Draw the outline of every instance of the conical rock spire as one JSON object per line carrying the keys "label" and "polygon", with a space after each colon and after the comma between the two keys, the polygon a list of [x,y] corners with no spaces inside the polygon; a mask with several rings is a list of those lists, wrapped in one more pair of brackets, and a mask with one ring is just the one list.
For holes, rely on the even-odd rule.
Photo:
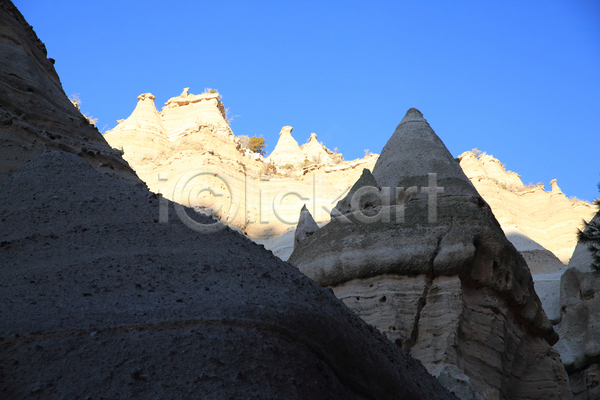
{"label": "conical rock spire", "polygon": [[279,133],[280,137],[274,149],[267,159],[277,165],[282,165],[291,164],[296,166],[300,165],[305,161],[305,157],[297,141],[292,137],[291,133],[293,129],[291,126],[284,126]]}

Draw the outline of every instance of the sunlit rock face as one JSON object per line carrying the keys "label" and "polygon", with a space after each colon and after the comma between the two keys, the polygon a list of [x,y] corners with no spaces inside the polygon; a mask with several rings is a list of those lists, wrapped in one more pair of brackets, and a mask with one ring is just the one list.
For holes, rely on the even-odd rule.
{"label": "sunlit rock face", "polygon": [[302,146],[302,151],[306,159],[310,161],[310,162],[326,164],[333,162],[332,158],[329,155],[321,143],[318,142],[316,133],[311,133],[310,138],[308,143]]}
{"label": "sunlit rock face", "polygon": [[279,134],[280,137],[274,149],[267,159],[268,161],[278,165],[284,165],[289,164],[300,167],[306,158],[296,140],[293,138],[291,133],[293,129],[291,126],[284,126],[281,130]]}
{"label": "sunlit rock face", "polygon": [[332,221],[301,242],[288,261],[318,283],[329,288],[354,311],[385,334],[389,339],[416,357],[450,389],[464,398],[491,399],[568,399],[567,376],[557,352],[551,347],[558,339],[534,290],[532,278],[525,260],[507,239],[491,210],[418,110],[410,109],[384,148],[372,172],[381,203],[362,208],[359,201],[349,213],[332,216]]}
{"label": "sunlit rock face", "polygon": [[[593,260],[588,244],[578,243],[570,263],[560,280],[560,313],[561,321],[557,328],[561,339],[555,346],[559,352],[569,375],[571,387],[576,400],[600,399],[600,273],[595,271],[591,267]],[[600,223],[600,213],[591,220],[593,224]]]}
{"label": "sunlit rock face", "polygon": [[2,1],[0,5],[0,84],[0,183],[16,170],[45,151],[58,150],[76,154],[98,170],[102,172],[133,184],[144,185],[120,155],[109,146],[95,127],[86,119],[66,96],[54,67],[54,60],[47,58],[46,47],[38,38],[32,28],[10,1]]}
{"label": "sunlit rock face", "polygon": [[[510,232],[518,231],[520,236],[524,236],[540,245],[542,249],[549,250],[566,266],[577,243],[576,234],[577,229],[581,224],[581,219],[590,220],[595,213],[590,203],[568,198],[563,194],[555,179],[551,181],[552,191],[545,191],[543,185],[523,185],[518,174],[506,170],[500,161],[488,154],[479,154],[469,151],[459,155],[460,165],[477,190],[490,206],[497,219],[511,240]],[[537,257],[535,273],[548,273],[556,271],[556,262],[548,260],[546,269]]]}

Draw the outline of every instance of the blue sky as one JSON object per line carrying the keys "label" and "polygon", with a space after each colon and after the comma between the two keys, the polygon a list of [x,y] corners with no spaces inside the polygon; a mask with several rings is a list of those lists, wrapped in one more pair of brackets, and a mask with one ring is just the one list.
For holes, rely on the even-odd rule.
{"label": "blue sky", "polygon": [[200,93],[206,88],[217,88],[233,116],[232,129],[236,135],[263,135],[269,152],[275,147],[281,126],[292,125],[294,138],[302,145],[313,131],[326,146],[339,149],[347,160],[364,156],[364,149],[379,153],[410,106],[418,108],[455,157],[472,147],[494,155],[509,169],[520,174],[524,184],[542,182],[550,189],[550,180],[556,178],[565,195],[590,200],[600,196],[596,185],[600,180],[600,2],[594,0],[524,1],[258,1],[74,1],[20,0],[14,2],[47,47],[68,96],[78,92],[83,112],[99,119],[97,126],[102,131],[115,127],[117,119],[127,118],[135,107],[139,93],[153,92],[158,108],[187,86],[193,94]]}

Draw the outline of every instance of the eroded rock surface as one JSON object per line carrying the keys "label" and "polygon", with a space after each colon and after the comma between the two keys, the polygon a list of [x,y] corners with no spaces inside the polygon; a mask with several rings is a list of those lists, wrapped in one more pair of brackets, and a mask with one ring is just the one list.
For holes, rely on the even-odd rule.
{"label": "eroded rock surface", "polygon": [[[460,165],[477,190],[490,206],[505,232],[516,231],[540,245],[542,249],[551,251],[564,265],[568,264],[577,242],[576,233],[582,219],[589,221],[595,213],[590,203],[568,198],[563,194],[555,180],[551,181],[552,191],[545,191],[543,184],[524,186],[518,174],[506,170],[500,161],[487,154],[476,154],[470,151],[459,155]],[[550,260],[546,267],[537,261],[536,273],[548,273],[556,271],[556,264]]]}
{"label": "eroded rock surface", "polygon": [[[0,251],[2,282],[0,289],[0,388],[2,398],[80,398],[91,397],[186,398],[316,398],[361,399],[365,398],[446,399],[452,398],[421,365],[351,313],[335,297],[245,237],[228,229],[204,236],[187,228],[175,217],[166,224],[158,223],[159,199],[147,191],[100,175],[74,154],[52,152],[39,157],[8,177],[0,187]],[[212,222],[205,217],[196,216],[202,224]]]}
{"label": "eroded rock surface", "polygon": [[280,137],[274,149],[267,159],[269,161],[277,165],[285,165],[290,164],[296,166],[301,166],[306,158],[297,141],[292,137],[291,133],[293,129],[291,126],[284,126],[281,130],[279,134]]}
{"label": "eroded rock surface", "polygon": [[[563,362],[569,374],[569,379],[575,400],[588,400],[600,398],[600,273],[595,271],[590,267],[593,260],[587,244],[579,243],[567,268],[560,280],[560,306],[561,322],[557,327],[561,340],[554,346],[560,353]],[[600,222],[600,213],[592,219],[593,224]]]}
{"label": "eroded rock surface", "polygon": [[54,68],[54,60],[47,57],[46,47],[38,38],[33,29],[10,1],[0,1],[0,83],[0,173],[0,182],[16,170],[45,151],[58,150],[76,154],[98,170],[122,180],[139,185],[143,184],[126,162],[109,146],[95,127],[90,125],[88,121],[65,95],[59,78]]}
{"label": "eroded rock surface", "polygon": [[[506,399],[563,399],[569,397],[566,373],[557,352],[551,347],[558,339],[534,289],[531,275],[524,259],[506,237],[486,201],[482,198],[419,111],[410,109],[384,148],[372,174],[380,190],[390,186],[391,204],[352,212],[343,218],[336,218],[299,244],[288,261],[323,286],[330,287],[351,309],[374,325],[391,340],[415,356],[448,387],[465,398]],[[405,190],[413,187],[419,188],[408,196]]]}

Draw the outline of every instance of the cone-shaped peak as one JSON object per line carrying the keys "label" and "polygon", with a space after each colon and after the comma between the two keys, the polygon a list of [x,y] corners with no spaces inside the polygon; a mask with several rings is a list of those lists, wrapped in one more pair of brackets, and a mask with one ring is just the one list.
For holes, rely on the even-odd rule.
{"label": "cone-shaped peak", "polygon": [[311,135],[308,143],[302,146],[302,150],[305,157],[310,161],[321,164],[325,164],[333,161],[321,143],[318,142],[316,133],[311,133]]}
{"label": "cone-shaped peak", "polygon": [[402,124],[406,122],[417,122],[426,121],[423,116],[423,115],[418,109],[414,108],[410,108],[406,113],[400,124]]}
{"label": "cone-shaped peak", "polygon": [[144,93],[137,96],[138,102],[133,112],[126,120],[122,121],[113,129],[107,132],[106,137],[110,138],[115,135],[120,135],[128,131],[133,135],[137,136],[141,133],[146,136],[153,135],[165,136],[165,130],[154,102],[155,96],[150,93]]}
{"label": "cone-shaped peak", "polygon": [[294,239],[294,248],[303,240],[307,237],[311,235],[319,229],[319,227],[316,223],[309,210],[307,208],[305,203],[301,210],[298,224],[295,232]]}
{"label": "cone-shaped peak", "polygon": [[[377,183],[370,170],[364,168],[360,177],[354,184],[346,196],[337,203],[336,207],[332,210],[331,215],[332,218],[347,214],[351,212],[351,200],[355,193],[360,189],[368,186],[377,188]],[[371,203],[376,204],[377,200],[377,196],[370,194],[362,196],[359,207],[362,211],[367,203]]]}
{"label": "cone-shaped peak", "polygon": [[291,133],[293,129],[291,126],[284,126],[279,133],[280,137],[273,151],[267,159],[277,165],[285,165],[287,164],[298,165],[303,163],[305,157],[297,141],[292,137]]}
{"label": "cone-shaped peak", "polygon": [[436,174],[438,186],[445,188],[442,195],[474,195],[478,193],[463,172],[459,164],[450,153],[444,144],[432,129],[419,110],[410,108],[385,146],[373,170],[373,175],[380,187],[410,187],[415,186],[424,187],[428,186],[429,174]]}

